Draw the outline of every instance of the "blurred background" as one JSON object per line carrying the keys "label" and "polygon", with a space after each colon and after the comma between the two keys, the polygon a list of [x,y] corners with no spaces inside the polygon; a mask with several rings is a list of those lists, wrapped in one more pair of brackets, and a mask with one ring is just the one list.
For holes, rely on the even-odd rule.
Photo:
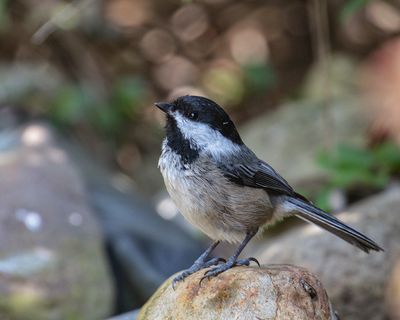
{"label": "blurred background", "polygon": [[[274,260],[268,253],[270,246],[289,237],[304,224],[290,220],[275,227],[246,251],[266,258],[263,263],[291,262],[307,267],[318,274],[326,285],[335,307],[347,319],[400,319],[399,219],[400,127],[400,2],[395,0],[246,0],[180,0],[0,0],[0,319],[102,319],[141,307],[158,286],[170,275],[189,266],[205,247],[208,240],[184,221],[167,195],[157,165],[163,133],[164,116],[151,104],[187,94],[206,95],[224,107],[238,126],[243,139],[259,156],[277,169],[290,183],[324,209],[336,212],[353,205],[361,205],[358,215],[349,214],[349,222],[366,232],[386,249],[386,255],[366,256],[347,245],[321,234],[304,233],[304,238],[327,237],[327,246],[318,246],[323,254],[302,260],[301,251],[307,252],[306,241],[295,252],[301,257],[293,262],[273,251]],[[343,279],[331,286],[324,267],[325,259],[346,260],[355,272],[365,264],[366,271],[351,286]],[[231,254],[231,247],[223,245],[218,254]]]}

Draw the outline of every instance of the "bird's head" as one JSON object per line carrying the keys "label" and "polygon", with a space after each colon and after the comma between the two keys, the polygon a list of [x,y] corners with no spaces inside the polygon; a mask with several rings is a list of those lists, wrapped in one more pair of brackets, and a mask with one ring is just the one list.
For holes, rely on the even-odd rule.
{"label": "bird's head", "polygon": [[[161,110],[166,113],[167,117],[166,127],[168,140],[184,139],[180,142],[190,143],[192,147],[200,149],[221,148],[222,152],[231,145],[242,145],[243,143],[236,129],[234,124],[224,110],[216,103],[208,98],[197,96],[188,96],[181,96],[171,103],[162,102],[154,104]],[[173,143],[179,141],[169,141]]]}

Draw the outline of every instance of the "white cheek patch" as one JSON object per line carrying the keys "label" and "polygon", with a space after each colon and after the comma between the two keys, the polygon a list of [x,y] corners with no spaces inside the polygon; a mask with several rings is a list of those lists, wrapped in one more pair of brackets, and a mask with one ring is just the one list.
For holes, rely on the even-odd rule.
{"label": "white cheek patch", "polygon": [[218,131],[203,123],[190,120],[186,118],[176,111],[173,115],[176,121],[178,127],[184,137],[195,144],[200,149],[210,153],[216,157],[230,153],[240,152],[240,146],[225,137]]}

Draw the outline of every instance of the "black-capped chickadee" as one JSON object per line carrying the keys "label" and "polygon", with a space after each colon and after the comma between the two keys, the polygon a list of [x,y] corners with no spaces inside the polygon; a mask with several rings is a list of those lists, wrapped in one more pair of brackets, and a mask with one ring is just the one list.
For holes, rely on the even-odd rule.
{"label": "black-capped chickadee", "polygon": [[[237,265],[249,265],[250,261],[258,262],[255,258],[238,259],[239,254],[251,239],[262,229],[283,218],[294,215],[302,219],[315,224],[367,252],[371,250],[379,251],[383,249],[372,240],[318,208],[300,194],[296,193],[286,180],[279,175],[274,169],[255,155],[243,142],[230,118],[218,104],[206,98],[197,96],[183,96],[170,103],[155,103],[157,107],[166,113],[166,137],[162,145],[162,153],[159,160],[159,166],[169,194],[184,217],[215,241],[194,263],[190,268],[184,271],[174,279],[173,285],[195,272],[206,267],[215,266],[206,272],[203,278],[213,277]],[[239,247],[227,261],[219,258],[209,259],[210,254],[220,241],[240,243]]]}

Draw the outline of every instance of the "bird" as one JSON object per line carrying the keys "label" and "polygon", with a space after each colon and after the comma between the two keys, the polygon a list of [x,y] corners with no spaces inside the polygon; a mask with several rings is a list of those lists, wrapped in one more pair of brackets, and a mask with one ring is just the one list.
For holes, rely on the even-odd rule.
{"label": "bird", "polygon": [[[161,152],[158,165],[164,180],[167,191],[180,212],[190,222],[214,241],[189,268],[177,275],[173,280],[173,287],[190,275],[202,269],[209,268],[204,274],[200,281],[213,278],[235,266],[249,266],[251,261],[259,264],[256,258],[239,259],[239,255],[252,238],[276,222],[290,216],[295,216],[308,222],[313,223],[366,252],[383,250],[379,245],[369,238],[316,206],[305,197],[295,191],[283,177],[245,145],[230,117],[216,102],[201,96],[186,95],[179,97],[172,102],[158,102],[154,105],[166,114],[166,136],[162,143]],[[212,252],[221,241],[240,244],[228,260],[217,257],[211,258]]]}

